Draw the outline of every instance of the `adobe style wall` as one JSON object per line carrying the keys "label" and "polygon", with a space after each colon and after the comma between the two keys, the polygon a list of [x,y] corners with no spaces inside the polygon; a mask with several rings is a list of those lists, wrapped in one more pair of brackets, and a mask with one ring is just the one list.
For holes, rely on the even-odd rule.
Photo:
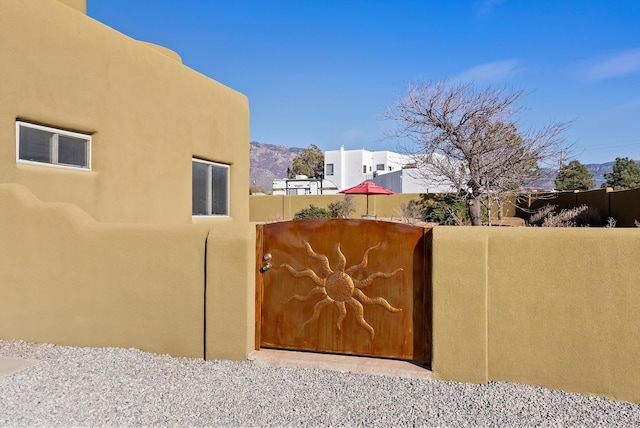
{"label": "adobe style wall", "polygon": [[[0,237],[0,338],[72,345],[133,347],[152,352],[200,358],[244,360],[255,345],[255,301],[256,249],[255,224],[173,225],[100,224],[72,204],[41,202],[23,185],[1,184],[0,189]],[[640,250],[640,229],[451,227],[439,226],[432,229],[432,367],[435,378],[467,382],[510,381],[603,396],[640,403],[640,343],[636,330],[640,322],[640,266],[636,261]]]}
{"label": "adobe style wall", "polygon": [[151,352],[197,358],[244,359],[254,344],[255,280],[254,270],[255,228],[247,224],[153,225],[98,223],[76,206],[65,203],[47,203],[39,200],[23,185],[0,183],[0,338],[78,346],[136,348]]}
{"label": "adobe style wall", "polygon": [[[253,195],[249,196],[250,208],[250,222],[265,222],[277,220],[291,220],[296,213],[303,209],[308,208],[312,204],[317,207],[326,209],[331,203],[345,199],[345,194],[336,195]],[[401,218],[401,205],[413,200],[420,201],[420,194],[395,194],[393,195],[370,195],[368,199],[369,215],[375,216],[379,218]],[[367,211],[367,195],[349,195],[354,199],[356,211],[350,217],[357,218],[365,215]]]}
{"label": "adobe style wall", "polygon": [[[121,223],[192,223],[191,162],[194,157],[230,165],[230,217],[216,222],[248,221],[249,153],[249,106],[245,96],[181,64],[177,55],[170,54],[164,49],[134,40],[84,15],[86,4],[81,0],[3,0],[0,16],[0,155],[0,183],[18,183],[27,187],[42,201],[72,203],[100,222]],[[16,163],[16,119],[63,129],[92,134],[92,171],[83,171]]]}
{"label": "adobe style wall", "polygon": [[433,369],[436,378],[471,382],[506,381],[538,385],[550,388],[606,396],[615,399],[640,403],[640,366],[636,363],[640,350],[637,328],[640,323],[640,264],[636,261],[640,250],[640,229],[572,228],[506,228],[437,226],[433,230]]}
{"label": "adobe style wall", "polygon": [[76,206],[65,203],[42,203],[24,185],[0,184],[0,261],[0,338],[78,346],[139,348],[146,351],[190,357],[203,357],[204,317],[203,311],[204,279],[204,249],[208,228],[188,225],[139,226],[98,223]]}

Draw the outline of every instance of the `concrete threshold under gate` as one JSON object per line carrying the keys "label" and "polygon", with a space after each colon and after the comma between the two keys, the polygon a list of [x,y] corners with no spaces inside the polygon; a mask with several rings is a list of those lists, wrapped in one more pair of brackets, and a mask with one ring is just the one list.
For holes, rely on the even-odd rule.
{"label": "concrete threshold under gate", "polygon": [[261,349],[250,352],[246,358],[257,366],[268,367],[289,367],[315,369],[371,375],[395,376],[404,378],[419,379],[432,379],[432,372],[426,368],[407,361],[346,355],[329,354],[269,349]]}

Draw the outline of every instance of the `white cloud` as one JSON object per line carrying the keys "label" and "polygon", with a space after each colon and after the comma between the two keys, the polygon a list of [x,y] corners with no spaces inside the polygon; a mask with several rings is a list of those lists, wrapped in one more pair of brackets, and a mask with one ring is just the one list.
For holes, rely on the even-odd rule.
{"label": "white cloud", "polygon": [[517,65],[517,61],[513,60],[503,60],[505,61],[500,61],[482,64],[468,69],[450,80],[463,82],[482,81],[493,81],[506,79],[510,77],[515,73],[515,69]]}
{"label": "white cloud", "polygon": [[640,71],[640,49],[632,49],[595,61],[583,69],[583,73],[587,80],[603,80],[632,74]]}
{"label": "white cloud", "polygon": [[474,3],[473,6],[477,13],[482,15],[491,13],[494,8],[500,4],[505,2],[507,0],[479,0]]}
{"label": "white cloud", "polygon": [[640,98],[636,98],[629,101],[619,105],[617,107],[618,110],[635,110],[639,108],[640,108]]}
{"label": "white cloud", "polygon": [[480,7],[491,7],[499,4],[504,2],[506,0],[482,0],[475,3]]}

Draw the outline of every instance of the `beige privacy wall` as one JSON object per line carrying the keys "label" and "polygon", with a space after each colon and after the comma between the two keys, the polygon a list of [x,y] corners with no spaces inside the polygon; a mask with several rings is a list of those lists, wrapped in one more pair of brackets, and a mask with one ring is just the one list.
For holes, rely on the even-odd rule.
{"label": "beige privacy wall", "polygon": [[[320,208],[328,208],[329,204],[346,199],[344,194],[336,195],[250,195],[250,221],[257,222],[262,222],[278,220],[291,220],[298,211],[307,208],[312,204]],[[400,218],[402,214],[401,206],[411,201],[420,201],[420,194],[395,194],[393,195],[370,195],[368,198],[369,214],[381,218]],[[349,195],[355,201],[355,210],[350,218],[358,218],[366,214],[367,206],[367,197],[363,195]]]}
{"label": "beige privacy wall", "polygon": [[105,224],[97,223],[76,207],[67,204],[39,202],[25,187],[18,185],[0,185],[0,265],[0,338],[83,346],[104,346],[133,347],[154,352],[193,357],[203,357],[203,318],[204,248],[207,229],[190,226],[141,226]]}
{"label": "beige privacy wall", "polygon": [[538,385],[556,389],[602,395],[621,400],[640,402],[640,331],[640,229],[435,227],[433,231],[433,369],[438,378],[473,382],[508,381]]}
{"label": "beige privacy wall", "polygon": [[41,202],[22,185],[0,185],[0,338],[83,346],[101,346],[132,347],[152,352],[181,356],[203,358],[214,358],[244,359],[253,346],[254,303],[254,251],[255,233],[249,225],[129,225],[97,223],[76,207],[69,204]]}
{"label": "beige privacy wall", "polygon": [[[188,225],[146,225],[99,224],[71,204],[40,202],[25,186],[0,184],[0,338],[85,346],[109,346],[130,347],[178,356],[243,359],[254,347],[255,285],[255,226],[250,224]],[[640,403],[640,336],[637,329],[640,324],[640,229],[452,227],[439,226],[432,229],[433,369],[436,378],[468,382],[509,381],[598,395]]]}

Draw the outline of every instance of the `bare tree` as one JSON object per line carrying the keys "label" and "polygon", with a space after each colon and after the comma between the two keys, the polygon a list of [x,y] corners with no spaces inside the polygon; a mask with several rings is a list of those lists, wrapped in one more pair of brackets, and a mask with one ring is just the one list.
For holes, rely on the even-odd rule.
{"label": "bare tree", "polygon": [[354,196],[346,193],[344,197],[333,202],[328,205],[329,210],[335,218],[348,218],[356,209],[356,202]]}
{"label": "bare tree", "polygon": [[407,92],[385,111],[385,117],[396,122],[397,126],[390,136],[410,143],[405,147],[427,179],[433,181],[435,176],[439,176],[457,192],[458,197],[466,200],[473,225],[481,225],[481,205],[490,209],[494,202],[501,206],[506,196],[512,194],[538,178],[537,171],[547,164],[557,165],[558,160],[567,150],[562,134],[568,128],[568,123],[552,123],[540,129],[522,130],[516,127],[516,115],[521,111],[517,104],[523,96],[522,90],[513,92],[491,87],[477,91],[472,84],[449,85],[445,80],[431,84],[412,84],[407,87]]}

